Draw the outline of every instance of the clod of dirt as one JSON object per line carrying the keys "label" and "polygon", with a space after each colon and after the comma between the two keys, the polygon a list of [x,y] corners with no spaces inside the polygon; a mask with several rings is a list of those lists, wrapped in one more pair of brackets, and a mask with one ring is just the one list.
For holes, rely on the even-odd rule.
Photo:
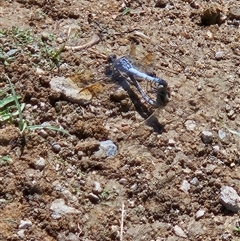
{"label": "clod of dirt", "polygon": [[215,7],[212,6],[208,8],[204,10],[204,11],[201,17],[201,24],[205,26],[209,26],[215,24],[221,24],[221,13],[220,9],[219,9]]}
{"label": "clod of dirt", "polygon": [[167,6],[168,1],[166,0],[158,0],[155,5],[155,7],[160,8],[165,8],[166,4]]}
{"label": "clod of dirt", "polygon": [[229,18],[233,20],[234,18],[236,20],[240,20],[240,7],[231,7],[229,11]]}
{"label": "clod of dirt", "polygon": [[98,141],[89,141],[81,142],[82,141],[78,142],[75,148],[76,151],[81,151],[85,153],[89,154],[89,155],[98,150],[99,146],[100,145]]}
{"label": "clod of dirt", "polygon": [[4,145],[4,146],[8,145],[21,136],[20,131],[19,129],[14,126],[6,126],[4,129],[0,129],[0,145]]}

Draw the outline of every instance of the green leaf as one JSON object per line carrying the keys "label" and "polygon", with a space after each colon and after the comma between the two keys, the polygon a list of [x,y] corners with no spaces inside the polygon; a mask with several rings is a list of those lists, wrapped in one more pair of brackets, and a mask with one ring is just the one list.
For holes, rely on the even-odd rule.
{"label": "green leaf", "polygon": [[[15,97],[13,96],[10,96],[6,97],[4,99],[0,100],[0,109],[4,108],[6,106],[12,102],[16,101],[15,100]],[[17,99],[21,99],[21,97],[20,96],[16,96]]]}
{"label": "green leaf", "polygon": [[240,132],[238,132],[229,128],[225,125],[225,128],[231,133],[236,135],[240,137]]}
{"label": "green leaf", "polygon": [[38,125],[34,125],[32,126],[28,126],[27,129],[30,130],[45,129],[47,129],[60,132],[67,135],[71,135],[69,133],[62,128],[51,126]]}
{"label": "green leaf", "polygon": [[122,15],[126,15],[126,14],[130,13],[131,9],[128,7],[126,7],[122,13]]}
{"label": "green leaf", "polygon": [[1,160],[6,163],[7,162],[12,162],[12,159],[8,156],[2,156]]}

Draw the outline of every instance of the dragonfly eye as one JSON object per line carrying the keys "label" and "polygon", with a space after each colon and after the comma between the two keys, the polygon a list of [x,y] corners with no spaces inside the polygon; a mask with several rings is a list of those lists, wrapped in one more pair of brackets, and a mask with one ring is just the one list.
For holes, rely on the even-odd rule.
{"label": "dragonfly eye", "polygon": [[117,59],[116,55],[112,54],[113,55],[109,55],[107,59],[108,64],[109,63],[113,63],[115,59],[116,60]]}

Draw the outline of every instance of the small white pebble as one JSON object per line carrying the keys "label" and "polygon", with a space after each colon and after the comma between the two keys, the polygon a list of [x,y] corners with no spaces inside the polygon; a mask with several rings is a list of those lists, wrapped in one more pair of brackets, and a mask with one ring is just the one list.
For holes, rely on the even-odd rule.
{"label": "small white pebble", "polygon": [[201,209],[197,211],[196,216],[195,214],[196,219],[198,219],[204,216],[205,212],[205,210]]}
{"label": "small white pebble", "polygon": [[196,122],[193,120],[187,120],[184,124],[188,131],[189,130],[194,130],[196,126]]}
{"label": "small white pebble", "polygon": [[177,225],[174,226],[174,231],[176,235],[180,237],[187,238],[187,236],[183,230],[182,229],[182,228]]}
{"label": "small white pebble", "polygon": [[18,228],[21,229],[26,229],[31,226],[32,226],[32,222],[29,220],[21,220]]}
{"label": "small white pebble", "polygon": [[189,182],[193,185],[197,185],[199,182],[198,178],[196,177],[195,177]]}
{"label": "small white pebble", "polygon": [[219,51],[215,53],[215,59],[217,60],[221,60],[224,56],[224,52],[223,51]]}
{"label": "small white pebble", "polygon": [[180,190],[181,190],[186,193],[188,193],[188,192],[190,188],[190,184],[187,180],[183,180],[182,184],[181,185]]}

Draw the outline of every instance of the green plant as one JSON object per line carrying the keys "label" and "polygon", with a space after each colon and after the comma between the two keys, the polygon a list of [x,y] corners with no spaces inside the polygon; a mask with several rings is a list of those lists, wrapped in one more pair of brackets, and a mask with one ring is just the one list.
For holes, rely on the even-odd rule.
{"label": "green plant", "polygon": [[6,164],[7,163],[12,162],[12,159],[8,156],[2,156],[0,159],[2,163]]}
{"label": "green plant", "polygon": [[130,13],[131,9],[128,7],[127,7],[123,10],[122,15],[126,15],[126,14]]}
{"label": "green plant", "polygon": [[105,201],[110,199],[108,198],[109,196],[109,191],[108,191],[104,189],[100,195],[99,196],[102,201],[105,200]]}
{"label": "green plant", "polygon": [[229,132],[238,136],[239,138],[240,136],[240,132],[238,132],[229,128],[225,125],[225,127]]}
{"label": "green plant", "polygon": [[240,227],[238,226],[236,226],[233,231],[236,236],[240,236]]}
{"label": "green plant", "polygon": [[17,27],[13,27],[11,31],[13,39],[14,39],[17,44],[22,44],[24,45],[29,43],[32,42],[33,39],[32,30],[21,30],[21,29]]}
{"label": "green plant", "polygon": [[0,63],[6,66],[7,65],[14,61],[15,56],[27,56],[30,58],[30,62],[33,66],[38,67],[49,70],[59,66],[62,62],[61,58],[61,54],[65,47],[65,43],[63,46],[57,47],[55,42],[56,38],[53,34],[49,34],[47,40],[43,41],[41,36],[35,35],[31,29],[24,30],[15,27],[6,30],[0,29],[0,37],[5,39],[6,44],[4,49],[0,49]]}
{"label": "green plant", "polygon": [[[19,113],[17,109],[14,113],[14,111],[16,108],[16,106],[12,104],[15,100],[13,96],[9,95],[11,96],[6,95],[1,101],[0,99],[0,122],[3,122],[8,121],[12,122],[13,118],[14,117],[18,115],[19,115]],[[25,106],[25,105],[23,102],[20,106],[21,110],[22,112]],[[18,99],[22,98],[20,96],[16,96],[17,100]]]}
{"label": "green plant", "polygon": [[[18,96],[17,95],[11,81],[7,75],[5,73],[4,75],[8,82],[10,86],[11,91],[11,95],[12,96],[8,97],[8,102],[10,101],[14,101],[17,109],[17,111],[15,115],[18,115],[19,119],[18,126],[20,130],[22,135],[23,135],[28,131],[30,131],[38,129],[47,129],[60,132],[64,134],[70,135],[69,133],[62,128],[57,127],[53,126],[35,125],[28,125],[27,121],[23,119],[23,115],[22,110],[23,112],[24,105],[19,103],[19,101],[20,97]],[[7,114],[11,117],[12,119],[13,115],[13,114]],[[5,102],[7,102],[6,99]],[[6,104],[2,105],[5,106],[5,105]]]}
{"label": "green plant", "polygon": [[99,196],[99,197],[101,200],[102,201],[108,201],[115,196],[116,196],[116,193],[114,191],[110,191],[106,189],[104,189]]}
{"label": "green plant", "polygon": [[8,53],[4,53],[2,49],[0,49],[0,62],[1,62],[6,66],[7,64],[8,66],[10,62],[12,62],[14,58],[8,55]]}

